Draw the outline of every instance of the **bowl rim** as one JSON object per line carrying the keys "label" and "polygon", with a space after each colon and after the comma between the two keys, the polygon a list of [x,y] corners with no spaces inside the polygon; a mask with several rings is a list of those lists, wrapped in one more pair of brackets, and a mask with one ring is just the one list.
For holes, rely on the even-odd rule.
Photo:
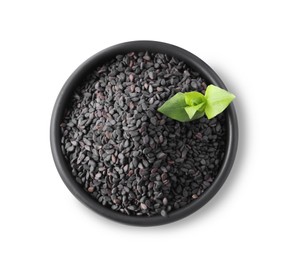
{"label": "bowl rim", "polygon": [[50,132],[50,142],[52,154],[55,164],[60,176],[67,187],[76,198],[92,210],[105,217],[121,223],[139,226],[152,226],[165,224],[173,222],[188,216],[198,210],[204,205],[219,191],[229,174],[233,165],[235,159],[238,143],[238,125],[236,113],[233,102],[225,111],[227,127],[227,141],[225,157],[223,161],[219,172],[215,180],[209,188],[198,198],[184,207],[169,213],[167,217],[163,217],[159,215],[149,217],[147,216],[129,216],[125,214],[114,211],[100,204],[84,190],[75,180],[61,151],[61,137],[60,124],[64,114],[64,111],[73,91],[84,78],[93,68],[101,65],[115,56],[119,54],[142,51],[157,52],[164,53],[177,58],[183,61],[190,67],[199,73],[206,81],[222,88],[227,89],[224,83],[210,66],[193,54],[177,46],[163,42],[151,41],[146,41],[133,41],[121,43],[107,48],[95,54],[81,64],[71,75],[65,83],[60,92],[55,103],[51,117]]}

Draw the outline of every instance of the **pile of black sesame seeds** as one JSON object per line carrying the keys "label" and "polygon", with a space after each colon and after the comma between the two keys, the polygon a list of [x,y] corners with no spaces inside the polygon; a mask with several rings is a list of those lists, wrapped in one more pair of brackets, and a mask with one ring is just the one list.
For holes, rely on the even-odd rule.
{"label": "pile of black sesame seeds", "polygon": [[178,92],[197,91],[204,93],[207,85],[197,72],[192,71],[185,63],[167,55],[158,53],[140,52],[117,56],[106,64],[92,71],[72,96],[72,102],[68,107],[63,121],[61,125],[62,137],[61,141],[63,153],[70,166],[76,181],[102,205],[125,214],[138,216],[143,215],[150,216],[160,214],[165,217],[172,211],[179,209],[197,199],[212,183],[218,174],[221,163],[224,157],[226,132],[224,113],[211,120],[204,117],[196,121],[185,123],[181,123],[168,118],[156,111],[163,103]]}

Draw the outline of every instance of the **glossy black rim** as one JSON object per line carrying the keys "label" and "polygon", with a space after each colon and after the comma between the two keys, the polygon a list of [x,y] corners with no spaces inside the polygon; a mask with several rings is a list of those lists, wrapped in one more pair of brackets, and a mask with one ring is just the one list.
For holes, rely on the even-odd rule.
{"label": "glossy black rim", "polygon": [[153,41],[133,41],[112,46],[92,56],[77,68],[68,79],[61,90],[56,101],[51,118],[50,135],[51,148],[55,164],[60,175],[67,187],[76,198],[93,210],[103,216],[122,223],[141,226],[151,226],[165,224],[181,219],[195,212],[209,201],[219,190],[225,181],[229,174],[234,162],[237,149],[238,139],[238,128],[236,112],[232,103],[225,112],[227,120],[227,143],[225,157],[217,177],[208,190],[203,193],[200,197],[183,208],[177,210],[169,213],[168,217],[156,216],[149,217],[145,216],[128,216],[105,207],[100,204],[93,198],[76,182],[64,157],[61,150],[61,139],[60,124],[63,118],[64,112],[74,90],[92,69],[105,63],[118,54],[122,54],[134,51],[145,51],[165,53],[184,61],[187,65],[200,73],[202,77],[206,79],[207,83],[211,83],[220,87],[226,89],[225,85],[215,72],[204,62],[196,56],[186,50],[170,44]]}

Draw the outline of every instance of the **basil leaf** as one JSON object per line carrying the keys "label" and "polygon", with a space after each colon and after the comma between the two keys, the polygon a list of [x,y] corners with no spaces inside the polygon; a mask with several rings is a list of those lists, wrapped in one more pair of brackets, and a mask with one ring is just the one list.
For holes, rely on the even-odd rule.
{"label": "basil leaf", "polygon": [[225,90],[213,85],[209,85],[206,90],[205,94],[206,102],[205,113],[208,119],[210,119],[214,117],[225,110],[235,97],[233,94]]}
{"label": "basil leaf", "polygon": [[201,93],[195,91],[191,92],[182,93],[178,93],[170,99],[163,104],[158,110],[160,112],[171,118],[181,122],[186,122],[194,120],[206,115],[209,120],[225,110],[235,97],[232,93],[220,88],[213,85],[209,85],[206,90],[205,96]]}
{"label": "basil leaf", "polygon": [[184,108],[189,117],[189,119],[193,119],[192,118],[196,113],[197,112],[199,111],[194,107],[196,106],[188,106]]}
{"label": "basil leaf", "polygon": [[171,118],[181,122],[186,122],[191,120],[185,110],[185,108],[187,105],[185,101],[185,95],[182,93],[177,93],[177,94],[165,102],[158,110],[161,113]]}
{"label": "basil leaf", "polygon": [[205,113],[203,112],[205,111],[200,112],[199,110],[193,117],[191,120],[199,119],[199,118],[203,117]]}
{"label": "basil leaf", "polygon": [[207,102],[206,101],[206,97],[205,99],[204,95],[199,92],[192,91],[194,92],[188,92],[184,93],[185,97],[186,104],[190,106],[197,105],[203,103]]}
{"label": "basil leaf", "polygon": [[201,103],[201,104],[194,106],[189,106],[185,107],[185,110],[188,115],[191,121],[192,120],[197,119],[203,116],[204,114],[204,110],[201,109],[204,108],[205,103]]}

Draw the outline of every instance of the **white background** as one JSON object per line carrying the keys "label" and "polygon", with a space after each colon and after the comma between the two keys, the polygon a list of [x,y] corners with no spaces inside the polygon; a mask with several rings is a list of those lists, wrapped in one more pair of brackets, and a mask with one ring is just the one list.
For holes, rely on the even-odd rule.
{"label": "white background", "polygon": [[[292,42],[291,38],[292,10],[288,1],[168,1],[97,1],[1,1],[0,6],[0,98],[0,147],[1,151],[0,164],[0,259],[192,259],[292,259],[292,212],[292,175],[291,106]],[[54,103],[62,85],[79,64],[92,55],[109,46],[122,42],[141,39],[156,40],[175,44],[190,51],[204,60],[216,71],[228,87],[237,97],[235,104],[237,110],[240,130],[240,144],[235,164],[230,176],[216,197],[196,213],[181,221],[163,226],[145,228],[128,226],[110,221],[92,212],[76,200],[61,181],[52,159],[49,143],[49,122]]]}

